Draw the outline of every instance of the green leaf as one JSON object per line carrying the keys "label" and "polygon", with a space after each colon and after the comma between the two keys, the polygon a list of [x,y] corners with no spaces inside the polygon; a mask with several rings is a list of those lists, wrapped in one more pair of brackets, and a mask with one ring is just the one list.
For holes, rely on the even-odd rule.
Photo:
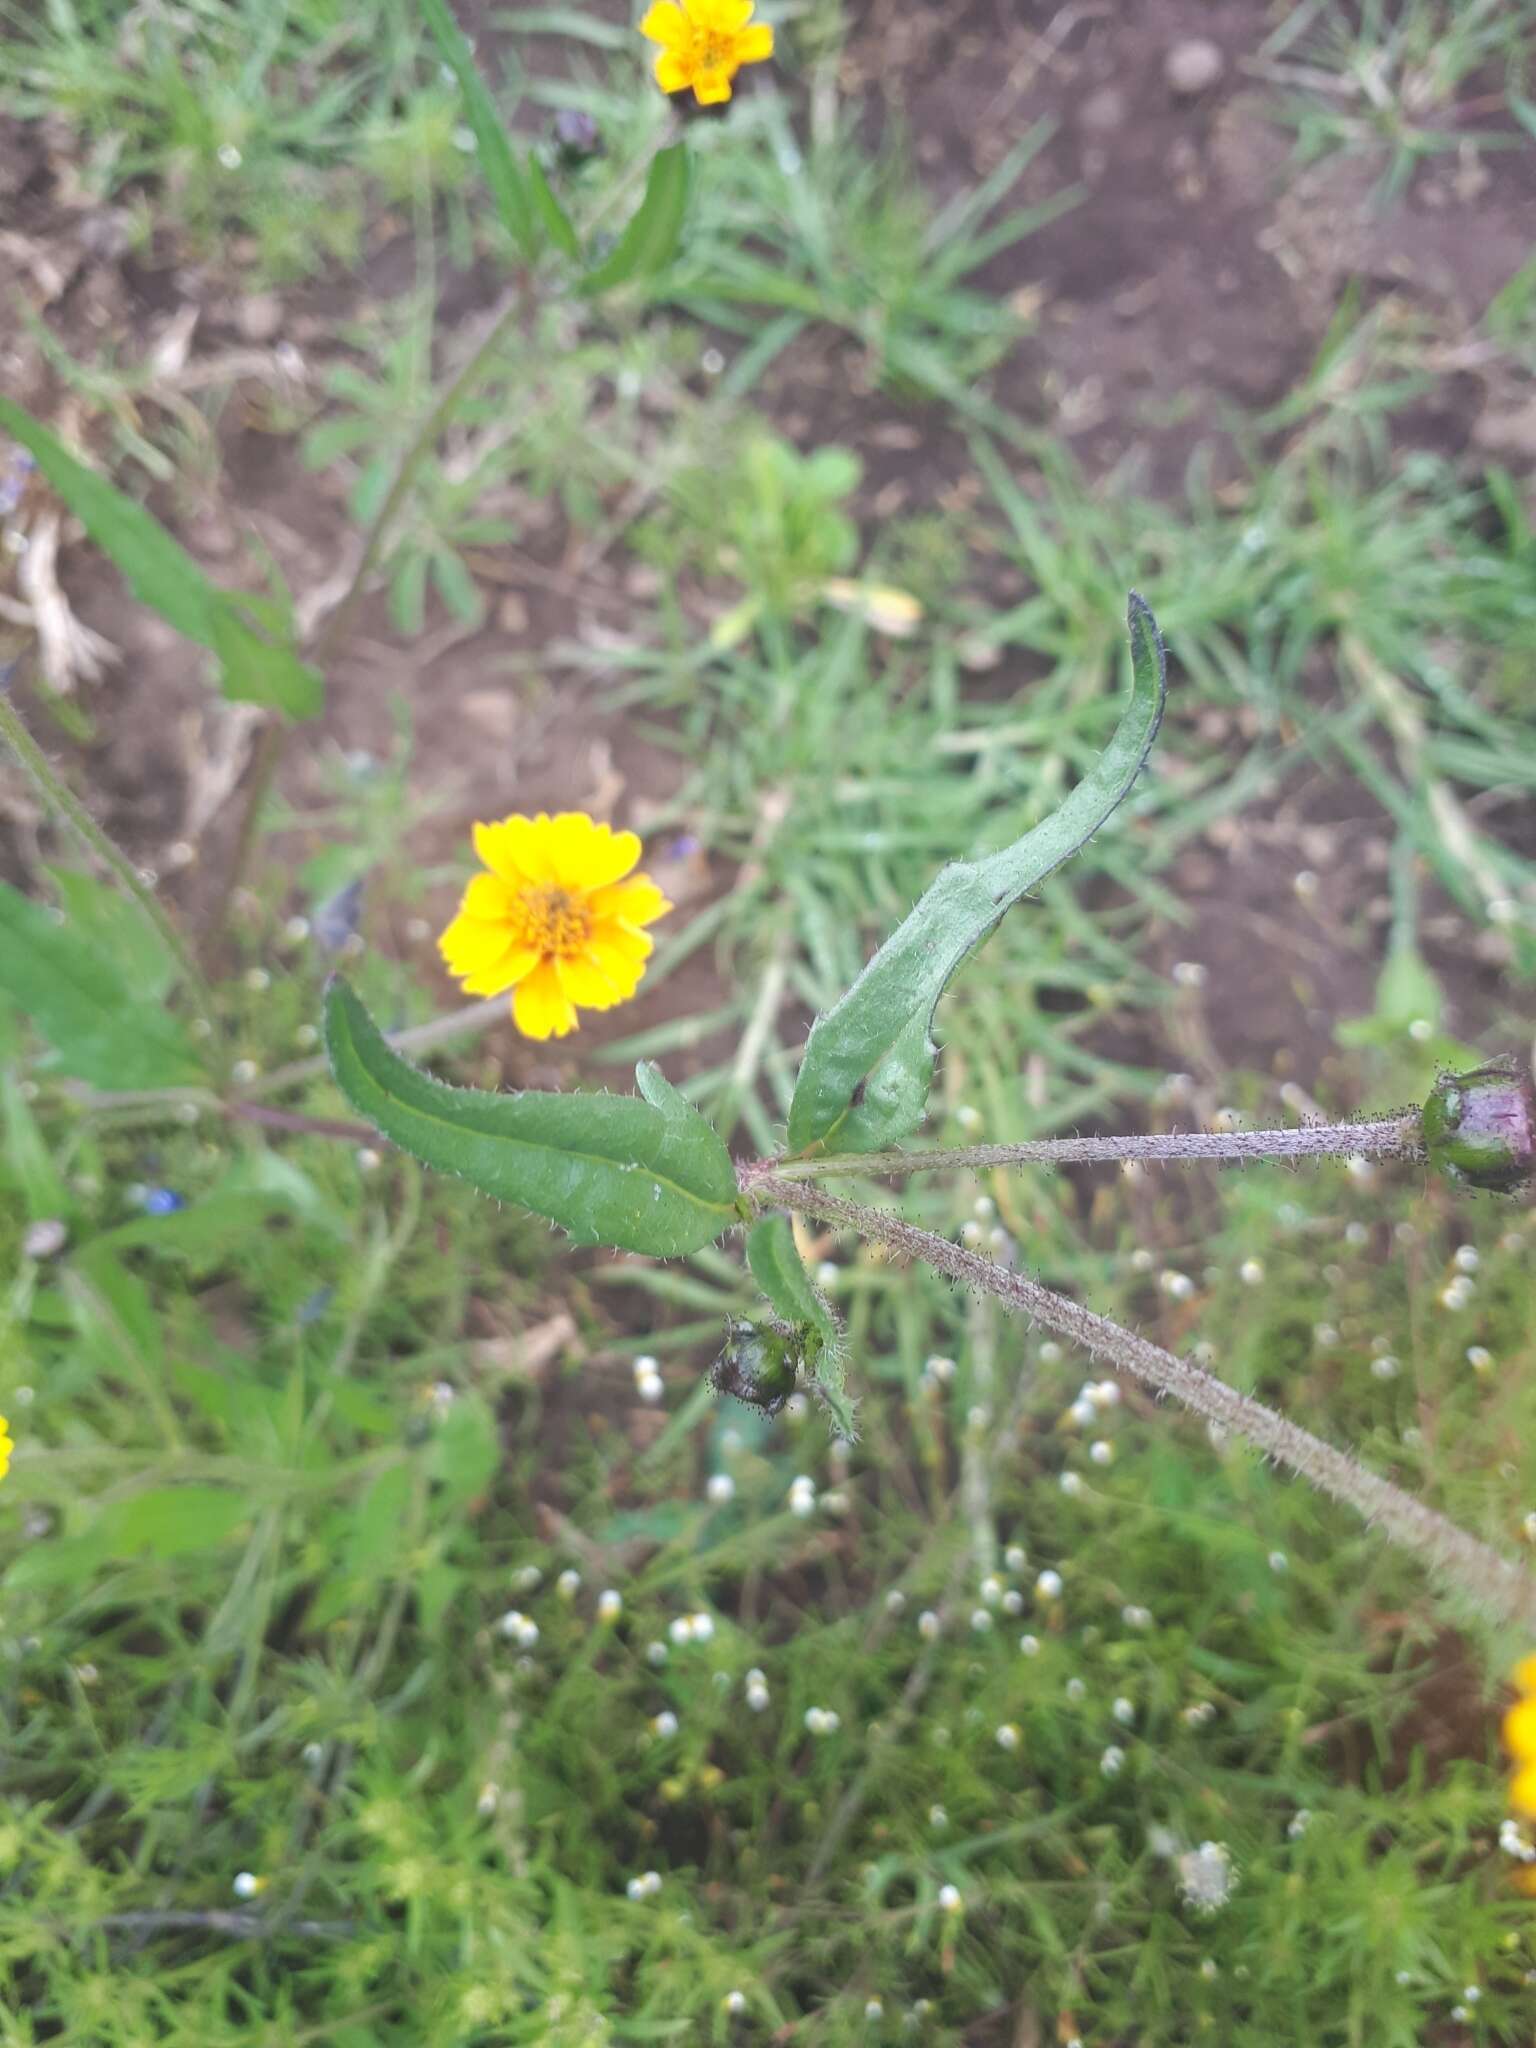
{"label": "green leaf", "polygon": [[104,1537],[110,1552],[120,1557],[146,1549],[161,1559],[215,1547],[223,1543],[253,1512],[245,1496],[223,1488],[198,1485],[172,1486],[150,1489],[104,1512]]}
{"label": "green leaf", "polygon": [[55,437],[12,401],[0,397],[0,427],[34,457],[41,473],[127,580],[133,593],[185,637],[210,648],[213,643],[212,607],[215,592],[194,561],[151,515],[67,451]]}
{"label": "green leaf", "polygon": [[747,1259],[754,1277],[771,1306],[789,1323],[811,1325],[828,1344],[836,1341],[837,1331],[830,1309],[813,1287],[794,1242],[792,1227],[783,1215],[773,1214],[758,1219],[747,1238]]}
{"label": "green leaf", "polygon": [[774,1311],[792,1326],[803,1346],[805,1363],[839,1436],[856,1439],[855,1410],[845,1391],[845,1371],[841,1332],[831,1309],[812,1284],[794,1241],[792,1227],[783,1215],[767,1215],[754,1224],[747,1240],[748,1263],[755,1279]]}
{"label": "green leaf", "polygon": [[247,701],[278,709],[295,718],[314,716],[319,710],[324,688],[318,675],[301,662],[291,648],[258,635],[241,614],[250,606],[211,583],[180,544],[142,507],[72,455],[48,430],[8,399],[0,398],[0,427],[33,455],[42,474],[126,579],[132,592],[183,636],[215,652],[220,662],[222,692],[233,701]]}
{"label": "green leaf", "polygon": [[579,260],[580,250],[576,231],[550,184],[537,157],[530,154],[527,163],[527,181],[531,199],[549,240],[561,253],[573,260]]}
{"label": "green leaf", "polygon": [[1133,674],[1130,702],[1101,758],[1058,810],[1010,847],[982,861],[951,864],[945,868],[843,997],[813,1025],[788,1115],[788,1147],[792,1155],[814,1150],[856,1153],[896,1142],[918,1126],[926,1101],[937,1051],[931,1036],[934,1009],[959,964],[985,939],[1011,905],[1081,848],[1123,800],[1141,772],[1161,720],[1166,688],[1166,658],[1150,608],[1133,592],[1128,608]]}
{"label": "green leaf", "polygon": [[86,936],[56,922],[49,912],[0,881],[0,991],[12,999],[54,1049],[61,1069],[98,1087],[117,1090],[194,1084],[205,1077],[179,1022],[157,1002],[143,1002],[128,987],[104,952]]}
{"label": "green leaf", "polygon": [[326,1043],[336,1083],[352,1106],[386,1137],[427,1165],[456,1174],[484,1193],[519,1204],[564,1227],[579,1244],[604,1245],[659,1257],[681,1256],[715,1239],[742,1220],[743,1210],[729,1156],[716,1133],[652,1068],[645,1073],[646,1100],[595,1094],[492,1093],[456,1088],[430,1078],[392,1052],[349,985],[336,978],[326,993]]}
{"label": "green leaf", "polygon": [[539,232],[526,181],[513,154],[499,111],[477,68],[471,46],[459,28],[445,0],[419,0],[428,26],[446,63],[454,73],[463,97],[466,117],[475,138],[482,172],[504,225],[525,258],[538,255]]}
{"label": "green leaf", "polygon": [[403,1462],[388,1467],[369,1485],[350,1516],[341,1570],[348,1579],[374,1580],[389,1577],[412,1541],[413,1505],[416,1481],[411,1464]]}
{"label": "green leaf", "polygon": [[503,1460],[495,1418],[489,1408],[472,1394],[457,1395],[435,1432],[430,1446],[429,1471],[444,1487],[448,1506],[454,1506],[471,1500],[485,1491]]}
{"label": "green leaf", "polygon": [[222,694],[231,701],[251,703],[280,712],[295,721],[315,718],[324,706],[324,684],[320,673],[302,661],[292,647],[266,637],[248,622],[237,599],[212,590],[211,643],[220,663]]}
{"label": "green leaf", "polygon": [[111,966],[143,999],[159,1002],[168,995],[179,974],[179,966],[159,932],[119,887],[77,870],[50,867],[45,871],[57,892],[70,930]]}
{"label": "green leaf", "polygon": [[655,276],[670,263],[678,247],[691,189],[692,165],[685,144],[676,143],[658,151],[652,161],[643,198],[609,255],[582,279],[578,289],[588,296],[624,283]]}

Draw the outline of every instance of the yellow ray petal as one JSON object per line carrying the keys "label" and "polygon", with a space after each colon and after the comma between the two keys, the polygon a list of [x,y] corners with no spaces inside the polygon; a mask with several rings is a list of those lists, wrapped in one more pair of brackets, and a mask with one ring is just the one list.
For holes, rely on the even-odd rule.
{"label": "yellow ray petal", "polygon": [[514,942],[515,928],[506,920],[486,921],[462,911],[445,929],[438,939],[439,951],[454,973],[472,969],[488,958],[499,957]]}
{"label": "yellow ray petal", "polygon": [[588,905],[597,920],[618,919],[635,926],[644,926],[674,908],[660,888],[646,875],[640,875],[592,892]]}
{"label": "yellow ray petal", "polygon": [[774,44],[773,28],[767,24],[755,24],[742,30],[735,43],[733,54],[735,61],[740,64],[765,60],[772,55]]}
{"label": "yellow ray petal", "polygon": [[662,90],[669,94],[686,89],[692,80],[692,69],[682,58],[672,51],[664,51],[657,55],[654,69],[657,81]]}
{"label": "yellow ray petal", "polygon": [[610,1008],[624,999],[629,989],[615,985],[593,958],[583,954],[561,956],[556,959],[555,966],[561,989],[570,1000],[582,1006],[600,1010]]}
{"label": "yellow ray petal", "polygon": [[604,974],[618,986],[626,982],[632,988],[644,963],[654,949],[654,943],[649,934],[614,920],[604,920],[593,925],[584,950],[599,966]]}
{"label": "yellow ray petal", "polygon": [[1514,1813],[1525,1819],[1536,1819],[1536,1764],[1526,1764],[1515,1774],[1508,1787],[1508,1804]]}
{"label": "yellow ray petal", "polygon": [[698,29],[717,34],[733,34],[745,27],[754,11],[754,0],[686,0],[687,12]]}
{"label": "yellow ray petal", "polygon": [[498,822],[474,824],[473,834],[476,851],[485,866],[515,889],[530,881],[546,883],[554,879],[545,848],[545,835],[541,828],[547,822],[542,813],[537,821],[520,814],[514,814]]}
{"label": "yellow ray petal", "polygon": [[1513,1668],[1510,1675],[1510,1682],[1519,1691],[1525,1693],[1536,1693],[1536,1654],[1529,1654],[1521,1659]]}
{"label": "yellow ray petal", "polygon": [[648,39],[669,47],[681,46],[688,42],[690,35],[689,23],[681,8],[668,0],[656,0],[639,22],[639,32]]}
{"label": "yellow ray petal", "polygon": [[731,70],[721,67],[699,72],[692,83],[697,103],[701,105],[719,104],[729,101],[732,96],[731,78],[733,74]]}
{"label": "yellow ray petal", "polygon": [[469,971],[455,970],[466,994],[483,997],[500,995],[515,985],[537,967],[542,956],[533,948],[512,947],[497,961],[488,960]]}
{"label": "yellow ray petal", "polygon": [[513,997],[513,1015],[516,1026],[526,1036],[539,1040],[566,1035],[577,1028],[577,1016],[575,1006],[562,990],[553,963],[545,960],[517,984]]}
{"label": "yellow ray petal", "polygon": [[634,832],[615,832],[606,824],[599,824],[583,813],[562,813],[548,821],[546,844],[556,880],[564,889],[584,893],[609,885],[628,873],[640,856],[641,844]]}
{"label": "yellow ray petal", "polygon": [[1536,1698],[1527,1696],[1521,1699],[1507,1711],[1503,1719],[1502,1730],[1504,1745],[1517,1762],[1523,1765],[1536,1764]]}

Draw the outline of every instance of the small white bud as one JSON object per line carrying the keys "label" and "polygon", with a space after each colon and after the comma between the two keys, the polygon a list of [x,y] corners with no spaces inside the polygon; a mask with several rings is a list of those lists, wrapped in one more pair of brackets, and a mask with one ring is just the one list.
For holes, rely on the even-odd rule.
{"label": "small white bud", "polygon": [[1125,1762],[1125,1751],[1117,1745],[1108,1745],[1100,1757],[1100,1770],[1105,1777],[1113,1777],[1119,1774]]}
{"label": "small white bud", "polygon": [[1244,1284],[1252,1286],[1260,1284],[1264,1277],[1265,1270],[1261,1261],[1255,1258],[1244,1260],[1239,1269],[1239,1275]]}
{"label": "small white bud", "polygon": [[1122,1696],[1113,1701],[1111,1710],[1113,1718],[1123,1726],[1133,1726],[1135,1719],[1135,1708],[1133,1702]]}
{"label": "small white bud", "polygon": [[1071,1470],[1061,1472],[1059,1479],[1060,1491],[1069,1497],[1076,1498],[1082,1494],[1085,1482],[1080,1474]]}
{"label": "small white bud", "polygon": [[658,1739],[667,1740],[677,1735],[680,1725],[676,1714],[669,1710],[663,1710],[651,1719],[650,1726],[652,1732]]}
{"label": "small white bud", "polygon": [[1066,1697],[1071,1704],[1081,1704],[1086,1697],[1087,1691],[1085,1682],[1079,1677],[1068,1678],[1064,1689]]}
{"label": "small white bud", "polygon": [[561,1572],[556,1582],[556,1590],[560,1598],[568,1603],[574,1600],[581,1585],[581,1574],[572,1567]]}
{"label": "small white bud", "polygon": [[265,1888],[266,1879],[248,1871],[238,1872],[232,1882],[232,1889],[236,1897],[243,1900],[255,1897]]}
{"label": "small white bud", "polygon": [[706,1496],[709,1502],[716,1505],[728,1504],[733,1498],[735,1491],[735,1482],[729,1473],[717,1472],[710,1475],[706,1484]]}
{"label": "small white bud", "polygon": [[597,1619],[605,1624],[617,1620],[622,1611],[623,1605],[622,1595],[615,1589],[606,1589],[600,1593],[596,1606]]}
{"label": "small white bud", "polygon": [[940,1887],[936,1900],[941,1910],[948,1914],[958,1914],[962,1909],[962,1896],[957,1886],[951,1883],[947,1883]]}
{"label": "small white bud", "polygon": [[1016,1751],[1022,1739],[1022,1734],[1017,1724],[1006,1723],[999,1726],[995,1732],[995,1739],[998,1746],[1006,1752]]}
{"label": "small white bud", "polygon": [[1063,1590],[1063,1582],[1061,1577],[1055,1570],[1047,1569],[1040,1572],[1036,1579],[1034,1590],[1037,1598],[1043,1601],[1054,1601],[1060,1598]]}
{"label": "small white bud", "polygon": [[1023,1546],[1016,1544],[1010,1544],[1004,1552],[1005,1567],[1010,1573],[1021,1574],[1027,1566],[1027,1552]]}
{"label": "small white bud", "polygon": [[1041,1647],[1038,1637],[1026,1633],[1019,1638],[1019,1649],[1022,1654],[1032,1658],[1038,1655]]}
{"label": "small white bud", "polygon": [[1089,1455],[1091,1460],[1102,1467],[1112,1463],[1114,1455],[1114,1446],[1109,1440],[1097,1439],[1089,1446]]}
{"label": "small white bud", "polygon": [[940,1633],[941,1623],[938,1614],[931,1610],[924,1610],[919,1615],[917,1623],[918,1632],[926,1640],[935,1640]]}

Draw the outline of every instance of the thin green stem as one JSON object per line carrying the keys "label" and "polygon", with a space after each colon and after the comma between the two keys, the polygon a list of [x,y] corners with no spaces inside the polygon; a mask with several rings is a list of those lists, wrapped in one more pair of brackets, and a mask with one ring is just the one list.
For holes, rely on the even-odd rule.
{"label": "thin green stem", "polygon": [[852,1175],[876,1177],[925,1171],[1117,1161],[1208,1160],[1247,1162],[1265,1158],[1340,1157],[1387,1154],[1412,1158],[1423,1157],[1418,1110],[1380,1119],[1251,1131],[1214,1132],[1196,1131],[1066,1138],[912,1152],[904,1151],[756,1163],[743,1170],[746,1184],[767,1175],[794,1180]]}
{"label": "thin green stem", "polygon": [[0,688],[0,733],[44,802],[108,870],[145,917],[176,964],[198,1014],[211,1033],[214,1027],[214,1007],[211,992],[185,940],[127,857],[56,774],[5,691]]}
{"label": "thin green stem", "polygon": [[924,1261],[955,1282],[999,1298],[1008,1308],[1063,1336],[1248,1442],[1328,1495],[1354,1508],[1364,1519],[1452,1585],[1471,1607],[1530,1636],[1536,1633],[1536,1578],[1408,1493],[1365,1468],[1357,1460],[1204,1370],[1025,1276],[980,1257],[902,1219],[781,1177],[763,1176],[749,1188],[754,1201],[798,1211]]}
{"label": "thin green stem", "polygon": [[[530,273],[520,274],[511,300],[493,320],[481,342],[442,391],[404,455],[390,489],[366,531],[358,563],[343,597],[323,621],[306,655],[321,671],[342,645],[382,557],[394,523],[439,436],[508,331],[524,317],[531,299]],[[291,726],[275,719],[264,728],[255,750],[233,858],[214,921],[214,930],[222,930],[254,857],[263,812],[282,760]]]}

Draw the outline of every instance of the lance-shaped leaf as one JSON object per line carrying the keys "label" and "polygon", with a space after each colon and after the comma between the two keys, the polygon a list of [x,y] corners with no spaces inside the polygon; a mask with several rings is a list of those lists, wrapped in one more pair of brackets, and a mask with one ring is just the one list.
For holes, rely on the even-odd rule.
{"label": "lance-shaped leaf", "polygon": [[480,166],[503,223],[523,256],[530,258],[538,254],[540,232],[524,174],[516,161],[497,106],[477,67],[471,45],[459,27],[446,0],[421,0],[422,11],[440,52],[460,87],[467,119],[476,144]]}
{"label": "lance-shaped leaf", "polygon": [[1128,606],[1133,676],[1130,702],[1102,756],[1058,810],[1012,845],[987,859],[947,866],[842,998],[812,1026],[787,1120],[789,1152],[875,1150],[909,1135],[922,1118],[937,1053],[931,1035],[934,1010],[953,973],[1015,901],[1080,849],[1127,795],[1146,760],[1161,720],[1166,688],[1165,654],[1151,610],[1134,592]]}
{"label": "lance-shaped leaf", "polygon": [[0,882],[0,995],[11,999],[54,1049],[61,1070],[107,1090],[193,1085],[206,1077],[179,1020],[165,1010],[163,1000],[145,1000],[124,976],[95,933],[57,923],[47,910]]}
{"label": "lance-shaped leaf", "polygon": [[679,243],[691,187],[691,161],[685,144],[676,143],[658,151],[652,161],[643,198],[606,259],[585,276],[578,287],[583,294],[593,295],[624,283],[653,276],[670,264]]}
{"label": "lance-shaped leaf", "polygon": [[271,637],[251,622],[269,612],[265,602],[225,592],[205,577],[194,560],[151,514],[78,459],[56,437],[13,402],[0,397],[0,428],[29,451],[50,485],[124,577],[134,594],[183,636],[215,652],[220,665],[222,693],[232,700],[256,703],[298,719],[317,715],[323,701],[323,681],[281,638]]}
{"label": "lance-shaped leaf", "polygon": [[454,1087],[426,1075],[392,1051],[350,986],[336,978],[326,994],[325,1041],[336,1083],[352,1106],[386,1138],[430,1167],[457,1175],[488,1195],[516,1203],[562,1226],[578,1242],[669,1258],[694,1251],[744,1220],[731,1160],[716,1132],[651,1068],[641,1074],[647,1099],[594,1094],[494,1093]]}
{"label": "lance-shaped leaf", "polygon": [[747,1240],[748,1264],[762,1292],[779,1317],[792,1327],[802,1347],[804,1360],[839,1435],[852,1440],[856,1435],[853,1404],[846,1394],[841,1332],[832,1311],[811,1282],[795,1244],[792,1227],[783,1215],[762,1216],[752,1227]]}

